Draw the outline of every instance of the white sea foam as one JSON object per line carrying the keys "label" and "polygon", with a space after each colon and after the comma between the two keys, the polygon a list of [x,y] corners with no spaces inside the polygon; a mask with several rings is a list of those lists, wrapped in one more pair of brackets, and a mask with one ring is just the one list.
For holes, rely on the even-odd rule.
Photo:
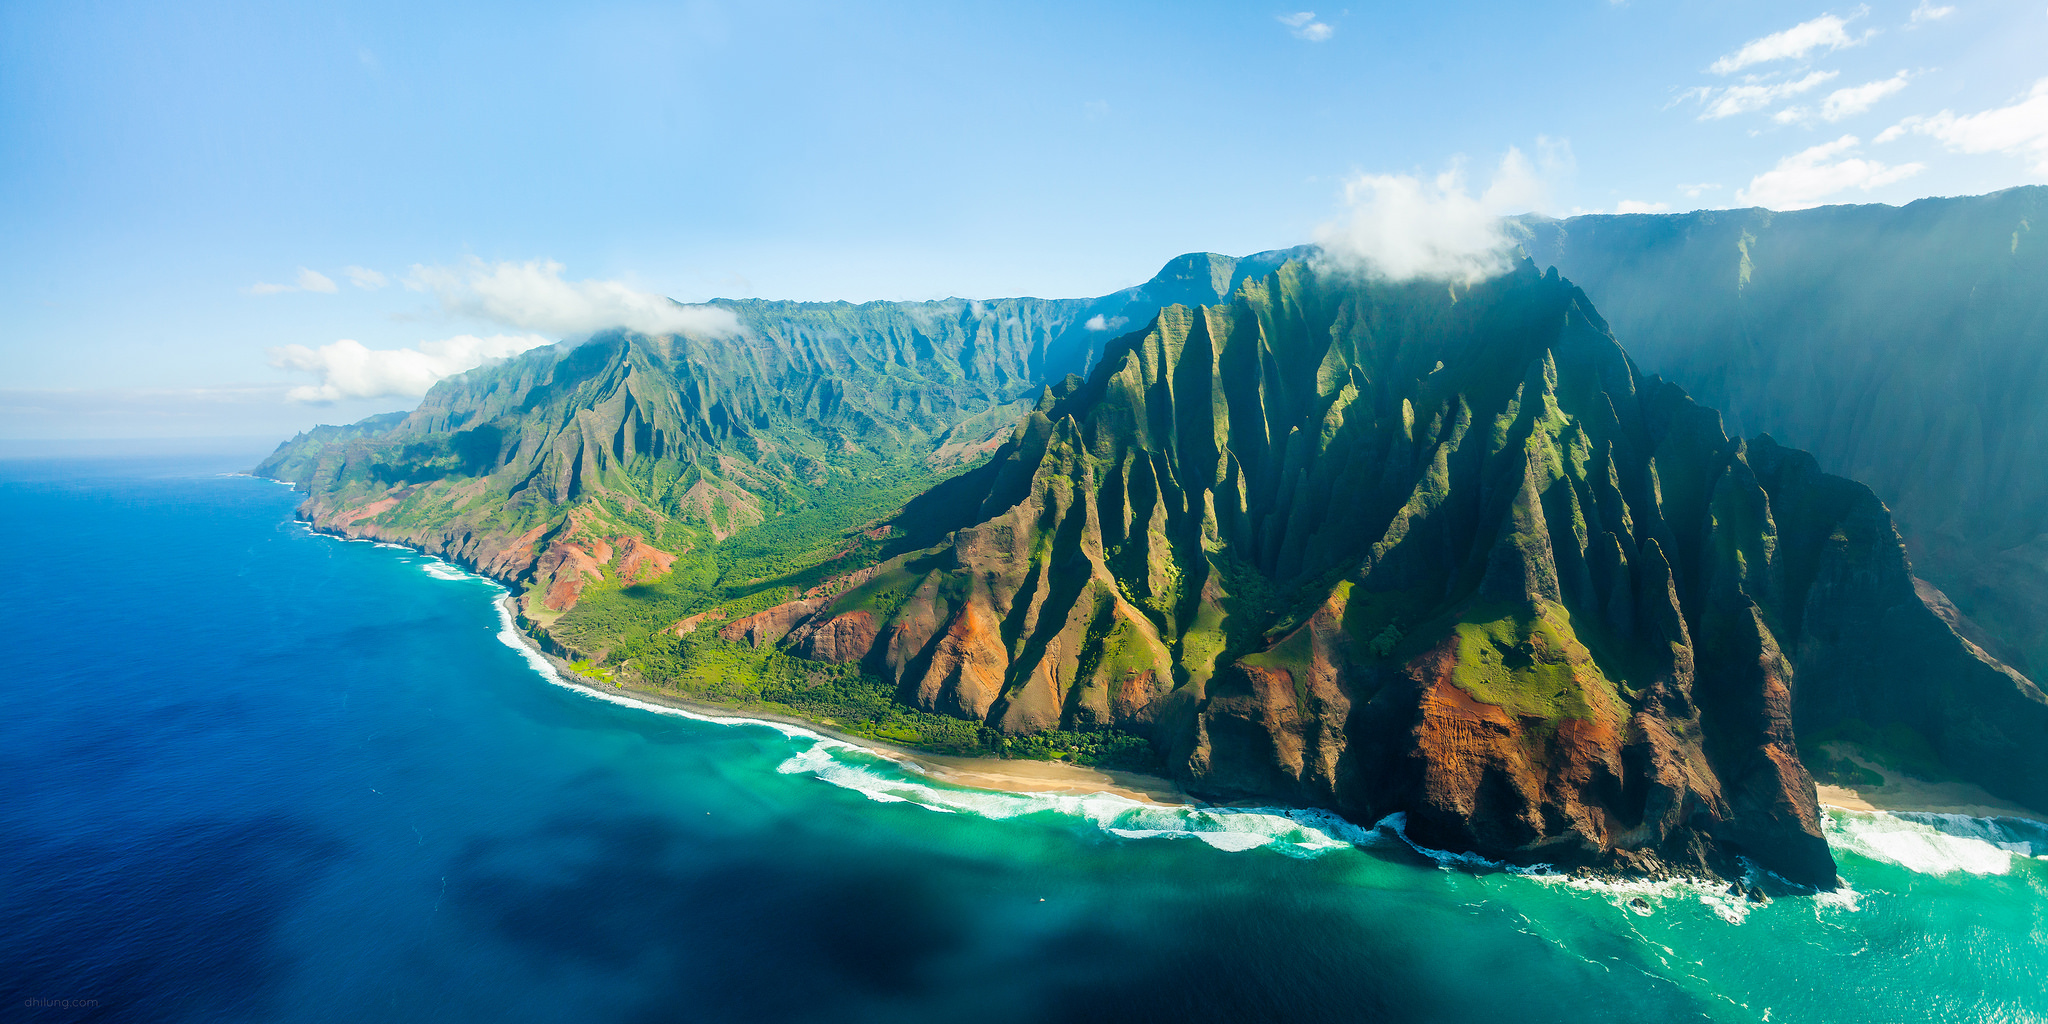
{"label": "white sea foam", "polygon": [[493,581],[485,580],[497,592],[493,605],[502,625],[495,638],[519,654],[544,680],[588,697],[619,705],[664,715],[719,725],[746,725],[766,727],[792,737],[806,737],[826,743],[838,743],[851,749],[862,749],[789,724],[767,720],[706,715],[679,708],[642,701],[571,682],[560,675],[554,666],[519,629],[509,604],[507,591]]}
{"label": "white sea foam", "polygon": [[[1301,857],[1376,844],[1388,833],[1441,866],[1501,871],[1538,882],[1597,892],[1621,906],[1639,897],[1654,904],[1676,898],[1696,900],[1730,924],[1741,924],[1756,906],[1722,884],[1703,880],[1629,881],[1582,879],[1560,874],[1548,865],[1521,866],[1418,845],[1405,834],[1405,815],[1395,814],[1368,829],[1324,810],[1274,808],[1226,808],[1157,805],[1112,794],[1019,793],[958,787],[932,780],[919,765],[781,721],[701,714],[584,686],[565,679],[518,628],[502,587],[492,583],[500,596],[493,602],[501,621],[498,639],[518,653],[543,679],[592,698],[653,713],[725,726],[759,726],[806,744],[777,767],[783,774],[807,774],[880,803],[909,803],[937,813],[963,813],[999,820],[1046,812],[1086,820],[1105,834],[1128,840],[1195,839],[1227,853],[1266,848]],[[1879,812],[1865,816],[1851,812],[1830,818],[1829,841],[1838,849],[1931,874],[1965,871],[1975,874],[2005,873],[2014,857],[2037,849],[2022,842],[1951,834],[1981,827],[1984,818],[1945,822],[1945,829]],[[1858,894],[1847,888],[1813,897],[1816,910],[1857,910]],[[440,579],[479,578],[435,561],[423,568]],[[2041,848],[2048,857],[2048,825],[2041,828]]]}
{"label": "white sea foam", "polygon": [[1980,839],[2010,853],[2028,857],[2048,855],[2048,823],[2014,816],[1978,817],[1949,813],[1895,812],[1895,816],[1903,820],[1926,824],[1938,831],[1953,836]]}
{"label": "white sea foam", "polygon": [[1860,911],[1861,894],[1845,882],[1832,892],[1817,892],[1811,897],[1817,917],[1828,911],[1839,911],[1853,913]]}
{"label": "white sea foam", "polygon": [[1105,833],[1126,839],[1195,839],[1220,850],[1234,853],[1266,846],[1291,855],[1308,855],[1375,842],[1373,833],[1326,812],[1264,808],[1222,808],[1158,805],[1108,793],[1020,793],[958,787],[918,777],[923,772],[844,741],[823,739],[785,760],[777,769],[784,774],[807,774],[880,802],[909,803],[937,812],[964,813],[1000,821],[1044,812],[1086,820]]}
{"label": "white sea foam", "polygon": [[437,559],[431,559],[420,564],[422,569],[427,575],[436,579],[451,581],[477,580],[481,578],[454,565]]}
{"label": "white sea foam", "polygon": [[520,654],[543,679],[587,696],[622,706],[719,725],[765,727],[806,744],[777,767],[782,774],[806,774],[882,803],[909,803],[938,813],[964,813],[999,820],[1047,812],[1086,820],[1107,834],[1129,839],[1192,838],[1229,853],[1267,847],[1292,855],[1307,856],[1379,842],[1378,834],[1329,812],[1309,809],[1192,807],[1153,804],[1112,794],[1018,793],[957,787],[927,778],[923,768],[864,747],[783,722],[701,714],[580,685],[565,679],[520,631],[501,589],[495,604],[501,624],[497,639]]}
{"label": "white sea foam", "polygon": [[2011,870],[2014,854],[2032,851],[2026,843],[1999,842],[1992,837],[2004,835],[1991,820],[1957,815],[1915,815],[1910,818],[1881,811],[1866,812],[1832,811],[1828,821],[1829,840],[1836,849],[1905,868],[1918,873],[1938,876],[1961,872],[1976,875],[2006,874]]}
{"label": "white sea foam", "polygon": [[[1673,902],[1694,903],[1704,906],[1722,920],[1732,925],[1741,925],[1758,905],[1750,903],[1745,896],[1730,891],[1730,882],[1691,878],[1655,880],[1627,880],[1577,877],[1560,874],[1531,874],[1532,880],[1597,896],[1617,907],[1637,914],[1654,913],[1656,909]],[[1648,905],[1648,911],[1634,904],[1637,899]],[[1745,890],[1754,882],[1746,877],[1742,883]]]}
{"label": "white sea foam", "polygon": [[1377,827],[1392,833],[1416,852],[1437,862],[1440,868],[1447,870],[1458,868],[1474,871],[1493,871],[1532,876],[1554,876],[1558,873],[1552,864],[1540,864],[1524,866],[1487,858],[1473,853],[1442,850],[1424,846],[1416,842],[1407,832],[1407,816],[1405,812],[1397,812],[1382,818]]}
{"label": "white sea foam", "polygon": [[502,597],[492,602],[499,615],[501,628],[497,635],[499,641],[519,653],[531,668],[548,681],[557,685],[572,686],[558,674],[554,667],[539,651],[535,650],[519,630],[506,600]]}

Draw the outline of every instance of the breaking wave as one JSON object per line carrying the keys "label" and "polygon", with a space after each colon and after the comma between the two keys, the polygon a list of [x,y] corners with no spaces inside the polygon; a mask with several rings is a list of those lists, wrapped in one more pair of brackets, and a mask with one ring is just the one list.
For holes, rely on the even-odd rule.
{"label": "breaking wave", "polygon": [[430,559],[422,563],[421,568],[427,575],[436,579],[451,581],[478,580],[483,579],[449,563],[435,559]]}
{"label": "breaking wave", "polygon": [[1873,811],[1865,812],[1835,810],[1829,813],[1826,833],[1833,849],[1936,877],[1960,872],[1975,875],[2002,875],[2011,872],[2015,857],[2048,859],[2048,825],[2015,817],[1980,818],[1957,814]]}
{"label": "breaking wave", "polygon": [[[1265,848],[1300,857],[1397,841],[1447,869],[1505,872],[1541,883],[1596,893],[1635,912],[1674,899],[1702,904],[1728,923],[1740,925],[1757,906],[1725,884],[1695,879],[1638,882],[1580,878],[1558,873],[1547,865],[1517,866],[1464,853],[1426,848],[1407,837],[1405,815],[1395,814],[1368,828],[1319,809],[1235,808],[1155,804],[1110,793],[1021,793],[959,786],[928,776],[920,765],[786,722],[704,714],[609,693],[565,679],[518,627],[503,586],[434,559],[422,568],[437,579],[470,579],[490,585],[500,623],[497,639],[515,652],[543,679],[588,697],[649,712],[724,726],[760,725],[806,745],[777,766],[782,774],[807,774],[881,803],[908,803],[939,813],[962,813],[998,820],[1048,813],[1085,820],[1105,834],[1128,840],[1193,840],[1230,853]],[[1825,822],[1832,849],[1929,875],[2008,873],[2016,856],[2048,860],[2048,824],[2017,818],[1979,818],[1950,814],[1832,811]],[[1815,913],[1858,910],[1859,894],[1846,885],[1838,891],[1811,896]]]}
{"label": "breaking wave", "polygon": [[1328,812],[1308,809],[1199,807],[1156,804],[1108,793],[1021,793],[963,787],[921,776],[921,769],[846,742],[820,737],[820,741],[788,758],[777,770],[786,774],[808,774],[880,802],[909,803],[943,813],[965,813],[996,820],[1050,813],[1086,820],[1104,833],[1127,839],[1192,839],[1229,853],[1267,847],[1293,855],[1310,855],[1385,841],[1377,830],[1361,827]]}
{"label": "breaking wave", "polygon": [[501,621],[497,639],[517,652],[545,680],[608,703],[712,724],[763,726],[807,745],[777,766],[782,774],[806,774],[882,803],[909,803],[938,813],[964,813],[997,820],[1049,813],[1084,819],[1105,833],[1126,839],[1191,839],[1230,853],[1267,847],[1292,855],[1307,856],[1386,841],[1378,830],[1357,825],[1327,811],[1309,809],[1200,807],[1154,804],[1109,793],[1017,793],[958,786],[926,776],[919,765],[791,724],[765,719],[708,715],[606,692],[569,681],[522,634],[502,589],[494,605]]}

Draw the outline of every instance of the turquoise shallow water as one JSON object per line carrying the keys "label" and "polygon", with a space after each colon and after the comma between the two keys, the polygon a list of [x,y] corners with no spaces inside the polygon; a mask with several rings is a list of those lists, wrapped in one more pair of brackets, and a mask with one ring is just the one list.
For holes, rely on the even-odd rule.
{"label": "turquoise shallow water", "polygon": [[288,519],[296,498],[280,485],[222,474],[247,459],[0,463],[0,528],[13,540],[6,715],[0,717],[0,1010],[29,1020],[745,1020],[2036,1021],[2048,1011],[2048,831],[2020,822],[1840,815],[1831,827],[1849,892],[1749,906],[1699,886],[1592,887],[1436,863],[1385,831],[1281,812],[1158,811],[1110,798],[1023,797],[938,786],[891,761],[787,728],[709,722],[601,700],[552,683],[504,639],[495,586],[408,551],[312,536]]}

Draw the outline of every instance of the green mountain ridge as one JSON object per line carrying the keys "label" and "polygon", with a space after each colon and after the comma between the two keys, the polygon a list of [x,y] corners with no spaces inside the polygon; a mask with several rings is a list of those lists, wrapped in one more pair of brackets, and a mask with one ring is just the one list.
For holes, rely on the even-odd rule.
{"label": "green mountain ridge", "polygon": [[[1056,386],[990,462],[898,519],[909,535],[946,531],[937,545],[896,556],[853,591],[771,609],[730,629],[808,658],[863,665],[925,711],[982,719],[1008,734],[1114,727],[1150,734],[1179,782],[1198,795],[1328,806],[1362,822],[1401,812],[1418,842],[1516,860],[1642,873],[1727,873],[1745,855],[1795,881],[1828,888],[1835,876],[1794,734],[1857,720],[1925,728],[1942,756],[1994,789],[2040,802],[2048,761],[2027,738],[2048,735],[2048,704],[2033,684],[1974,650],[1920,601],[1888,514],[1871,493],[1764,437],[1742,443],[1674,385],[1642,378],[1577,288],[1524,262],[1516,272],[1457,293],[1439,284],[1382,285],[1329,276],[1292,261],[1222,305],[1164,310],[1150,329],[1115,342],[1091,376]],[[2016,767],[2031,781],[1998,785]]]}
{"label": "green mountain ridge", "polygon": [[300,514],[320,530],[408,543],[507,582],[531,635],[599,680],[703,701],[784,711],[881,739],[961,752],[1142,759],[1197,795],[1329,807],[1362,822],[1402,813],[1416,842],[1501,858],[1634,874],[1740,874],[1745,856],[1803,885],[1835,880],[1797,737],[1902,736],[1934,764],[2016,802],[2048,807],[2048,698],[1963,635],[1997,646],[1914,574],[1883,502],[1767,436],[1731,440],[1719,414],[1636,368],[1583,291],[1529,263],[1475,287],[1376,283],[1319,270],[1300,248],[1248,256],[1183,255],[1145,285],[1093,300],[1022,299],[862,304],[717,300],[743,324],[738,338],[649,337],[616,330],[444,380],[412,414],[310,432],[283,445],[257,471],[308,490]]}
{"label": "green mountain ridge", "polygon": [[[574,608],[584,588],[613,574],[630,582],[667,573],[675,557],[704,556],[738,534],[754,533],[746,569],[771,574],[814,560],[839,542],[837,527],[880,517],[929,484],[987,454],[1046,378],[1085,368],[1105,336],[1171,302],[1216,301],[1245,276],[1286,257],[1278,252],[1237,259],[1210,253],[1179,256],[1146,284],[1096,299],[840,303],[718,300],[743,326],[738,338],[602,332],[584,343],[551,346],[440,382],[413,413],[310,431],[280,446],[256,471],[310,490],[305,515],[318,526],[417,545],[502,578],[534,583],[541,595],[528,609],[544,620]],[[721,579],[727,572],[714,559],[697,573]]]}

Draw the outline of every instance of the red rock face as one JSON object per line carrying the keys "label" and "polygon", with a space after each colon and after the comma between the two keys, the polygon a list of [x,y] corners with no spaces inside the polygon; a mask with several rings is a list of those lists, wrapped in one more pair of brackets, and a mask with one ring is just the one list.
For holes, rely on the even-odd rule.
{"label": "red rock face", "polygon": [[[1743,443],[1674,386],[1641,377],[1577,288],[1528,266],[1466,289],[1337,279],[1292,262],[1222,306],[1165,309],[1148,329],[1111,344],[1090,376],[1051,388],[987,464],[911,504],[886,535],[918,548],[722,627],[719,636],[873,671],[918,706],[1014,733],[1113,726],[1148,734],[1183,787],[1202,796],[1326,806],[1364,823],[1402,812],[1417,842],[1512,860],[1648,874],[1738,872],[1742,856],[1802,884],[1835,884],[1811,782],[1797,756],[1797,732],[1849,720],[1907,725],[1993,792],[2048,807],[2048,696],[1964,641],[1917,596],[1889,516],[1871,493],[1763,437]],[[549,593],[615,555],[567,529],[532,540]]]}
{"label": "red rock face", "polygon": [[668,573],[677,556],[643,543],[639,538],[627,537],[621,541],[615,561],[620,579],[629,585],[649,582]]}
{"label": "red rock face", "polygon": [[1544,722],[1523,719],[1478,700],[1451,680],[1456,661],[1454,644],[1445,643],[1409,665],[1419,696],[1413,746],[1419,770],[1419,797],[1410,815],[1411,833],[1423,841],[1457,848],[1498,850],[1528,862],[1550,857],[1569,864],[1596,860],[1616,843],[1620,822],[1601,796],[1618,796],[1623,784],[1622,738],[1615,722],[1568,718],[1546,731]]}
{"label": "red rock face", "polygon": [[986,718],[1001,689],[1010,660],[995,630],[993,618],[980,602],[972,602],[954,619],[930,652],[929,668],[921,675],[914,702],[925,709],[975,719]]}
{"label": "red rock face", "polygon": [[544,604],[549,610],[566,611],[574,607],[583,590],[589,583],[601,578],[603,564],[610,560],[611,549],[600,541],[592,544],[596,551],[566,540],[556,540],[547,546],[537,563],[538,574],[552,581],[545,590]]}
{"label": "red rock face", "polygon": [[807,622],[789,634],[790,650],[802,657],[843,664],[857,664],[867,659],[873,650],[878,634],[876,618],[872,612],[861,610],[819,621]]}
{"label": "red rock face", "polygon": [[678,621],[670,627],[670,631],[677,637],[683,637],[692,634],[705,622],[709,620],[723,620],[726,616],[722,608],[716,608],[688,616]]}
{"label": "red rock face", "polygon": [[[898,527],[947,539],[882,567],[908,596],[881,616],[851,598],[821,606],[792,649],[883,671],[918,705],[1016,732],[1111,725],[1149,732],[1183,785],[1199,795],[1326,805],[1364,822],[1402,811],[1417,842],[1533,864],[1586,865],[1639,874],[1739,872],[1738,855],[1815,886],[1834,884],[1811,781],[1798,760],[1793,717],[1806,665],[1829,666],[1840,646],[1807,630],[1873,587],[1899,590],[1880,573],[1833,573],[1842,558],[1892,565],[1898,548],[1856,484],[1823,477],[1766,438],[1745,445],[1673,387],[1641,379],[1575,288],[1527,269],[1450,297],[1324,281],[1286,267],[1224,307],[1173,310],[1105,354],[1091,380],[1063,383],[967,483],[980,506],[962,521]],[[1827,667],[1829,693],[1847,672]]]}
{"label": "red rock face", "polygon": [[725,640],[743,642],[758,647],[777,643],[795,627],[813,614],[821,603],[815,599],[806,599],[778,605],[757,613],[737,619],[721,628],[718,635]]}

